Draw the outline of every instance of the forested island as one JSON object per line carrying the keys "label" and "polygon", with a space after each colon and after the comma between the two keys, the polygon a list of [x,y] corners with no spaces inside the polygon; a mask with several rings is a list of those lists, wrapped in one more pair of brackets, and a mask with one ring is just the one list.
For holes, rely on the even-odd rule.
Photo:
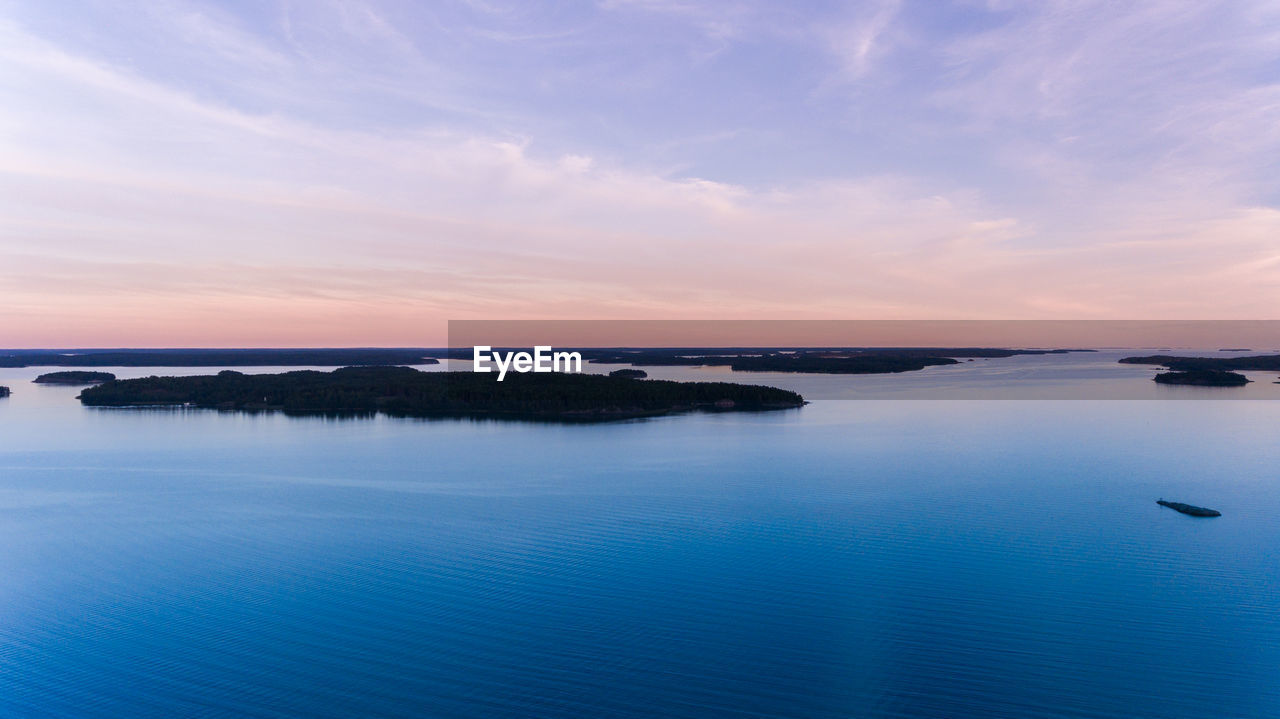
{"label": "forested island", "polygon": [[644,379],[648,377],[647,371],[642,370],[625,368],[612,371],[608,373],[608,376],[613,377],[632,379]]}
{"label": "forested island", "polygon": [[334,348],[330,349],[142,349],[22,350],[0,350],[0,367],[58,366],[63,367],[165,367],[272,366],[325,366],[438,364],[431,350],[411,348]]}
{"label": "forested island", "polygon": [[734,371],[753,372],[815,373],[834,374],[872,374],[916,371],[929,366],[959,364],[957,359],[946,357],[871,354],[867,355],[831,356],[802,354],[798,355],[777,355],[739,358],[731,362],[730,366]]}
{"label": "forested island", "polygon": [[56,384],[77,385],[92,384],[110,381],[116,379],[115,375],[107,372],[91,371],[62,371],[39,375],[33,382],[43,384]]}
{"label": "forested island", "polygon": [[492,373],[454,372],[423,372],[407,367],[374,367],[349,367],[327,372],[302,370],[277,374],[249,375],[227,369],[215,375],[179,377],[151,377],[112,381],[85,389],[78,397],[84,405],[103,407],[182,405],[230,410],[278,410],[301,413],[381,413],[403,416],[484,417],[579,422],[616,420],[696,410],[715,411],[752,411],[801,407],[805,400],[797,393],[765,386],[703,382],[645,381],[586,374],[510,374],[500,383]]}
{"label": "forested island", "polygon": [[1157,383],[1175,385],[1212,387],[1235,387],[1242,386],[1250,382],[1246,376],[1234,372],[1218,370],[1201,370],[1174,371],[1157,374],[1153,379]]}
{"label": "forested island", "polygon": [[1227,371],[1240,370],[1280,371],[1280,355],[1264,355],[1228,358],[1218,357],[1196,357],[1161,355],[1128,357],[1120,359],[1119,363],[1154,365],[1162,366],[1174,371],[1211,370]]}
{"label": "forested island", "polygon": [[0,398],[4,398],[10,396],[11,392],[9,387],[5,386],[0,386]]}
{"label": "forested island", "polygon": [[[585,361],[643,366],[727,366],[736,371],[861,374],[916,371],[931,366],[957,364],[958,359],[993,358],[1094,351],[1085,349],[1020,349],[965,347],[956,348],[864,347],[792,348],[780,347],[694,348],[577,348]],[[0,350],[0,367],[225,367],[374,366],[438,364],[441,358],[472,360],[472,348],[172,349],[126,349]]]}
{"label": "forested island", "polygon": [[871,374],[915,371],[931,366],[958,364],[958,358],[1005,358],[1020,355],[1058,354],[1094,350],[971,348],[810,348],[793,349],[739,348],[702,349],[692,348],[641,349],[598,349],[582,350],[583,357],[590,362],[624,364],[635,366],[727,366],[734,371],[839,374]]}

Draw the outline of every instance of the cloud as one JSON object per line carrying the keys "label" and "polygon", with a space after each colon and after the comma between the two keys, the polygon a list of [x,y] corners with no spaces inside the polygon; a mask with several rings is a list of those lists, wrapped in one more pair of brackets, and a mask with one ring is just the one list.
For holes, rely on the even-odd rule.
{"label": "cloud", "polygon": [[872,67],[873,60],[885,53],[886,35],[901,6],[900,0],[879,0],[866,4],[853,19],[829,28],[825,26],[819,27],[817,31],[825,40],[838,61],[843,80],[856,81],[866,76]]}
{"label": "cloud", "polygon": [[1006,10],[993,28],[950,40],[943,48],[943,72],[932,93],[934,107],[965,124],[972,135],[1000,135],[1019,152],[1018,144],[1037,146],[1049,173],[1071,181],[1080,178],[1108,189],[1114,180],[1144,182],[1160,180],[1172,189],[1180,183],[1188,194],[1209,191],[1248,192],[1265,171],[1263,157],[1280,149],[1279,78],[1265,70],[1277,59],[1280,15],[1273,4],[1262,2],[1153,2],[1145,3],[1069,2],[1053,1]]}
{"label": "cloud", "polygon": [[[973,318],[1270,317],[1280,274],[1280,215],[1266,195],[1265,171],[1280,139],[1280,90],[1257,70],[1279,47],[1264,7],[1241,4],[1221,17],[1228,35],[1192,33],[1209,11],[1193,5],[1019,5],[970,17],[972,29],[939,36],[905,5],[874,4],[826,35],[813,17],[765,31],[758,7],[733,5],[731,51],[707,64],[733,93],[642,67],[636,75],[669,80],[635,84],[638,99],[607,108],[596,94],[573,105],[555,84],[497,92],[493,103],[476,87],[505,87],[513,58],[540,57],[548,41],[608,68],[612,14],[640,12],[707,30],[704,5],[611,3],[603,13],[550,20],[468,6],[465,39],[440,40],[483,48],[441,64],[425,29],[383,8],[347,2],[292,7],[286,28],[254,24],[194,5],[168,5],[139,21],[173,29],[184,47],[130,59],[28,21],[0,21],[0,317],[11,344],[427,344],[442,341],[446,319],[545,317]],[[781,110],[767,125],[744,113],[729,131],[675,126],[687,105],[634,122],[626,111],[675,90],[733,104],[744,86],[765,104],[790,91],[810,114],[844,99],[873,120],[851,125],[818,117],[793,126]],[[836,162],[781,180],[737,171],[745,161],[785,164],[797,136]],[[674,123],[662,145],[688,161],[673,173],[634,137],[661,121]],[[736,54],[764,43],[782,78],[756,83],[759,61]],[[834,72],[861,83],[843,99],[835,84],[815,100],[810,91]],[[190,75],[164,71],[169,51],[201,59]],[[594,123],[615,134],[603,147],[577,131]],[[610,29],[607,39],[554,32],[563,27]],[[813,42],[840,37],[842,54]],[[723,158],[717,163],[693,162],[695,151]]]}

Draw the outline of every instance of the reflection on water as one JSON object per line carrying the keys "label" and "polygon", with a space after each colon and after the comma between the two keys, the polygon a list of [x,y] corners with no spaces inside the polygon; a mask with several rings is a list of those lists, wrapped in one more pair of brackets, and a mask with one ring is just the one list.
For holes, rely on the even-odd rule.
{"label": "reflection on water", "polygon": [[[74,402],[77,389],[31,385],[26,369],[1,371],[15,394],[0,405],[0,717],[758,716],[762,717],[1266,717],[1280,709],[1280,521],[1278,404],[1268,402],[818,401],[796,412],[683,416],[590,426],[449,420],[345,419],[204,411],[89,411]],[[1224,517],[1198,520],[1158,507],[1157,496],[1215,507]]]}

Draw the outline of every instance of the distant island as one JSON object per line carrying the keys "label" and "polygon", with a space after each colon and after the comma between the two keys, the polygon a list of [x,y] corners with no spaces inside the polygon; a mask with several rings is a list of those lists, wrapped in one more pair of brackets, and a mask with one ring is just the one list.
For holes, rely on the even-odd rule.
{"label": "distant island", "polygon": [[643,381],[598,375],[553,373],[508,375],[503,383],[497,382],[494,375],[469,372],[423,372],[407,367],[349,367],[327,372],[302,370],[277,374],[249,375],[227,369],[213,376],[153,377],[112,381],[85,389],[78,397],[83,405],[102,407],[182,405],[230,410],[280,410],[299,413],[382,413],[390,415],[525,419],[576,422],[608,421],[697,410],[710,411],[754,411],[801,407],[805,400],[797,393],[765,386],[705,382]]}
{"label": "distant island", "polygon": [[[869,347],[609,348],[556,348],[579,351],[585,361],[643,366],[726,366],[736,371],[806,373],[862,374],[906,372],[933,366],[958,364],[958,360],[1096,351],[1088,349],[1019,349],[968,347]],[[189,349],[76,349],[54,350],[0,349],[0,367],[50,366],[55,367],[319,367],[414,365],[438,364],[441,359],[472,360],[472,348],[431,348]]]}
{"label": "distant island", "polygon": [[1172,502],[1161,499],[1158,499],[1157,504],[1191,516],[1204,517],[1218,517],[1222,515],[1219,511],[1178,502]]}
{"label": "distant island", "polygon": [[1221,348],[1217,351],[1222,352],[1243,352],[1254,351],[1250,348]]}
{"label": "distant island", "polygon": [[[403,348],[335,348],[331,349],[130,349],[110,350],[96,349],[74,350],[0,350],[0,367],[58,366],[63,367],[144,367],[295,366],[416,365],[439,364],[430,350]],[[438,350],[437,355],[446,354]]]}
{"label": "distant island", "polygon": [[916,371],[931,366],[959,364],[957,359],[946,357],[871,354],[845,356],[781,355],[739,358],[729,364],[733,371],[752,372],[815,373],[824,374],[874,374]]}
{"label": "distant island", "polygon": [[632,379],[643,379],[648,377],[647,371],[642,370],[625,368],[612,371],[607,376]]}
{"label": "distant island", "polygon": [[1189,370],[1185,371],[1166,372],[1158,374],[1153,378],[1155,382],[1163,384],[1211,387],[1236,387],[1246,385],[1251,381],[1245,376],[1234,372],[1218,370]]}
{"label": "distant island", "polygon": [[1214,386],[1243,386],[1249,384],[1249,377],[1224,370],[1188,370],[1183,372],[1163,372],[1151,378],[1163,385]]}
{"label": "distant island", "polygon": [[62,371],[39,375],[33,382],[43,384],[55,384],[78,385],[101,383],[116,379],[115,375],[107,372],[91,371]]}
{"label": "distant island", "polygon": [[1020,355],[1062,354],[1069,352],[1086,352],[1094,350],[971,348],[818,348],[786,349],[742,348],[698,349],[694,348],[582,350],[583,357],[590,362],[624,364],[635,366],[727,366],[734,371],[836,374],[873,374],[915,371],[931,366],[959,364],[958,358],[1005,358]]}
{"label": "distant island", "polygon": [[1160,355],[1124,357],[1120,363],[1155,365],[1162,366],[1172,371],[1156,375],[1155,381],[1165,384],[1175,384],[1199,386],[1235,387],[1249,383],[1248,378],[1235,372],[1239,370],[1280,371],[1280,355],[1260,355],[1233,358]]}
{"label": "distant island", "polygon": [[1222,371],[1243,370],[1280,371],[1280,355],[1262,355],[1247,357],[1224,358],[1218,357],[1195,357],[1162,355],[1124,357],[1118,362],[1129,364],[1159,365],[1175,371],[1204,370],[1218,370]]}

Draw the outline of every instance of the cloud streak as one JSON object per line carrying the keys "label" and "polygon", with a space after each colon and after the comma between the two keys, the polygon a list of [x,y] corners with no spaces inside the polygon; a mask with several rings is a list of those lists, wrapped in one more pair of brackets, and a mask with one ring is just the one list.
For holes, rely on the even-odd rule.
{"label": "cloud streak", "polygon": [[717,18],[700,6],[665,2],[585,4],[558,11],[465,2],[415,10],[355,2],[295,4],[257,18],[175,1],[106,31],[94,12],[14,11],[0,21],[0,322],[8,345],[432,344],[442,342],[447,318],[971,318],[1270,318],[1280,286],[1280,212],[1267,177],[1280,143],[1280,85],[1274,75],[1280,25],[1264,3],[1044,4],[978,7],[886,3],[866,5],[852,22],[840,7],[801,15],[743,2]]}

